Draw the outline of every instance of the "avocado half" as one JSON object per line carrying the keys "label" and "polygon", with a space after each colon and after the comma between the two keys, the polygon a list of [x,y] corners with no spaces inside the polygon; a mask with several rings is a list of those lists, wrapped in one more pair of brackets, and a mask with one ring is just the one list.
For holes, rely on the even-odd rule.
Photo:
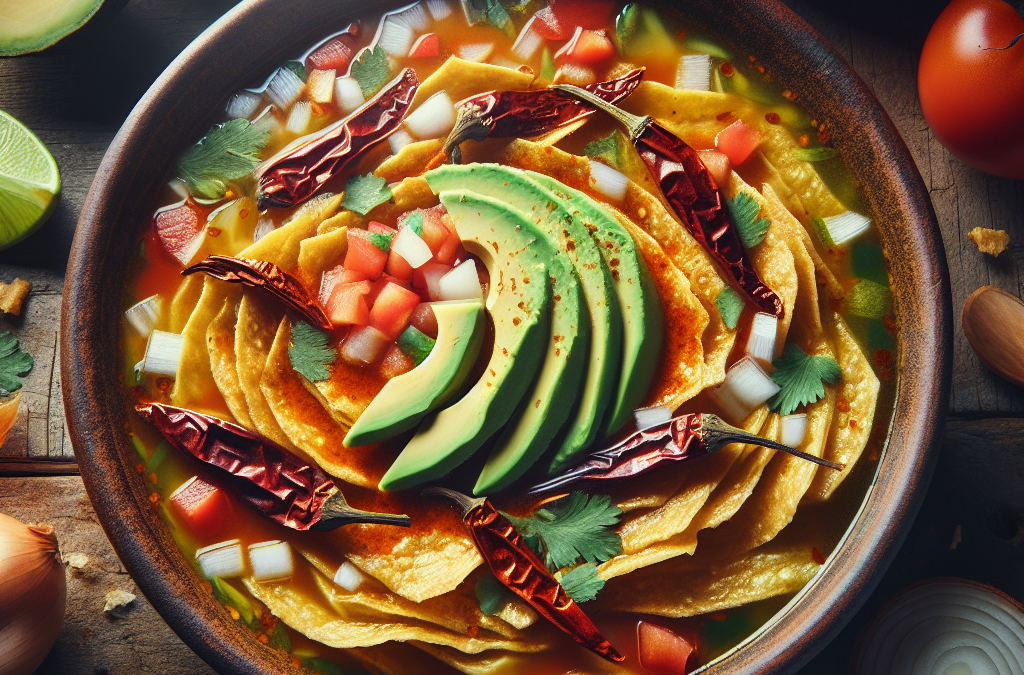
{"label": "avocado half", "polygon": [[3,0],[0,4],[0,56],[10,56],[39,51],[50,46],[81,27],[93,17],[103,4],[104,0]]}

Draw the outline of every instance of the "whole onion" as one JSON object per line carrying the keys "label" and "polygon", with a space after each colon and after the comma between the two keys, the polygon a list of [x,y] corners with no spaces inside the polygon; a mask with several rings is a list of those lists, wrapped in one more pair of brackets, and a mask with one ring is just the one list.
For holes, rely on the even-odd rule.
{"label": "whole onion", "polygon": [[66,603],[66,582],[57,539],[52,526],[45,524],[27,525],[0,513],[0,672],[4,675],[29,675],[42,663],[56,640],[64,615]]}

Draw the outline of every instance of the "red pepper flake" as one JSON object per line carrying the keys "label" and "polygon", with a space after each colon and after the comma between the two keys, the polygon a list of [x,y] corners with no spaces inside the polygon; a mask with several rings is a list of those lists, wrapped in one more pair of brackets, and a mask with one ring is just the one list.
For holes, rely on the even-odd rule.
{"label": "red pepper flake", "polygon": [[479,626],[473,625],[468,627],[467,634],[469,638],[474,638],[478,637],[480,631]]}
{"label": "red pepper flake", "polygon": [[145,470],[145,469],[144,465],[140,463],[141,464],[137,464],[136,469],[139,474],[144,474]]}
{"label": "red pepper flake", "polygon": [[756,59],[754,55],[751,55],[748,57],[750,61],[752,63],[756,61]]}
{"label": "red pepper flake", "polygon": [[797,140],[798,144],[802,147],[808,147],[810,142],[810,138],[808,134],[804,134],[799,136]]}
{"label": "red pepper flake", "polygon": [[[259,635],[257,639],[263,644],[268,644],[269,640],[268,636],[264,633]],[[236,618],[235,617],[238,613],[233,610],[232,618]]]}
{"label": "red pepper flake", "polygon": [[873,354],[876,364],[881,368],[890,368],[893,364],[893,358],[891,352],[886,349],[878,349]]}
{"label": "red pepper flake", "polygon": [[886,314],[882,320],[884,328],[891,334],[897,334],[899,331],[899,326],[896,320],[892,315]]}
{"label": "red pepper flake", "polygon": [[735,68],[731,62],[725,62],[720,65],[720,72],[723,76],[728,77],[732,77],[735,72]]}
{"label": "red pepper flake", "polygon": [[818,140],[820,144],[825,145],[831,141],[831,137],[830,133],[826,128],[823,123],[819,128],[817,136]]}
{"label": "red pepper flake", "polygon": [[814,562],[820,565],[825,564],[826,560],[822,550],[818,547],[814,547],[811,552],[812,558]]}
{"label": "red pepper flake", "polygon": [[202,586],[207,593],[211,593],[212,595],[212,584],[208,581],[203,581]]}
{"label": "red pepper flake", "polygon": [[851,406],[849,402],[844,398],[840,397],[837,401],[837,409],[841,412],[848,412],[851,410]]}
{"label": "red pepper flake", "polygon": [[158,479],[157,474],[154,472],[150,474],[149,479],[152,484],[156,485],[158,481]]}
{"label": "red pepper flake", "polygon": [[154,492],[149,495],[149,501],[154,505],[155,505],[159,502],[160,498],[159,494],[158,494]]}
{"label": "red pepper flake", "polygon": [[782,92],[782,96],[788,100],[795,101],[798,97],[797,93],[787,89]]}
{"label": "red pepper flake", "polygon": [[766,121],[771,124],[776,125],[780,123],[781,119],[777,113],[773,112],[768,112],[765,116]]}
{"label": "red pepper flake", "polygon": [[849,424],[850,428],[853,429],[857,428],[858,425],[856,419],[851,418]]}
{"label": "red pepper flake", "polygon": [[713,621],[720,622],[728,620],[728,613],[723,611],[719,611],[713,613],[709,615],[709,619]]}
{"label": "red pepper flake", "polygon": [[757,66],[757,68],[758,72],[763,73],[761,74],[765,73],[765,67],[763,66]]}
{"label": "red pepper flake", "polygon": [[521,321],[522,320],[518,317],[514,317],[512,321],[513,321],[513,325],[517,326],[520,325]]}

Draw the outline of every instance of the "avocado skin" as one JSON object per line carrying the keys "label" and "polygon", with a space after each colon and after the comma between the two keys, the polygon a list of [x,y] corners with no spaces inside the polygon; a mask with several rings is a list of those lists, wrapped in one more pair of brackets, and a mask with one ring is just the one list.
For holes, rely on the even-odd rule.
{"label": "avocado skin", "polygon": [[465,191],[450,191],[440,193],[440,198],[451,216],[467,250],[479,256],[487,267],[491,281],[486,305],[492,317],[495,331],[495,345],[483,375],[460,400],[424,420],[416,433],[383,477],[379,486],[381,490],[401,490],[441,478],[473,454],[486,440],[509,420],[538,373],[550,334],[551,294],[545,257],[549,253],[544,236],[525,216],[500,202]]}
{"label": "avocado skin", "polygon": [[350,447],[364,445],[391,437],[414,427],[430,412],[446,402],[464,382],[476,360],[482,342],[484,330],[483,307],[479,301],[468,300],[449,303],[434,303],[433,307],[438,325],[438,335],[433,348],[425,360],[417,367],[388,381],[355,422],[346,436],[344,444]]}

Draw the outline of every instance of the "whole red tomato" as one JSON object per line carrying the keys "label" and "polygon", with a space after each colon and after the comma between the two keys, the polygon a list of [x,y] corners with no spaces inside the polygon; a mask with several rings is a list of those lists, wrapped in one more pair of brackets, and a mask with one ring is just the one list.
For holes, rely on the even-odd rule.
{"label": "whole red tomato", "polygon": [[1009,178],[1024,179],[1024,36],[1012,44],[1024,31],[1024,3],[1014,0],[1014,4],[1003,0],[953,0],[937,19],[926,40],[920,62],[918,80],[920,98],[925,119],[940,142],[959,158],[982,171]]}

